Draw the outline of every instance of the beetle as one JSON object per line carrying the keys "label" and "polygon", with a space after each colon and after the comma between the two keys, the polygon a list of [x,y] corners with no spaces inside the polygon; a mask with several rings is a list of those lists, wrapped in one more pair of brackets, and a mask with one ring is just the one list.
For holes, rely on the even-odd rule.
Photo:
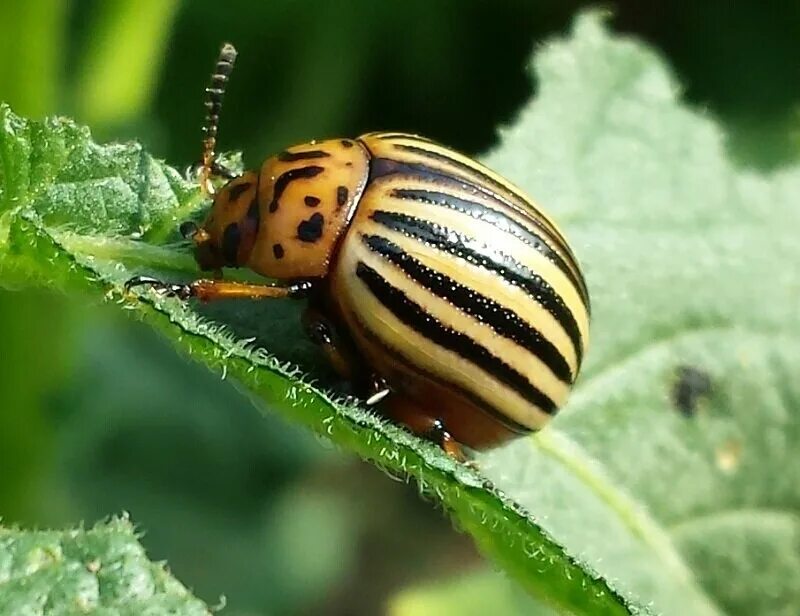
{"label": "beetle", "polygon": [[[564,402],[577,375],[588,344],[590,304],[586,283],[575,255],[558,226],[513,184],[474,160],[423,137],[397,132],[370,133],[354,139],[334,139],[293,146],[266,160],[258,170],[234,174],[217,163],[215,149],[222,98],[237,55],[232,44],[223,45],[206,95],[207,113],[200,185],[214,201],[203,224],[181,224],[181,233],[192,242],[199,267],[216,275],[186,284],[173,284],[142,276],[129,280],[126,287],[148,286],[171,296],[209,301],[220,298],[301,298],[309,301],[302,320],[306,331],[340,375],[350,380],[368,403],[420,436],[432,439],[455,458],[464,458],[462,445],[480,451],[541,428]],[[222,280],[224,267],[245,267],[275,282],[261,285]],[[213,178],[227,181],[216,191]]]}

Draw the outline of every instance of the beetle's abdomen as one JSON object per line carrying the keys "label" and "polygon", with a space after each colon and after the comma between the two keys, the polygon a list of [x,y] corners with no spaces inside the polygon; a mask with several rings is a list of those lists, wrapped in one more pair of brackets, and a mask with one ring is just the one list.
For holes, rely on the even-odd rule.
{"label": "beetle's abdomen", "polygon": [[[432,143],[411,137],[375,134],[361,138],[371,154],[369,181],[340,250],[335,270],[334,293],[340,309],[363,353],[378,370],[400,380],[402,393],[426,398],[417,401],[436,415],[436,404],[453,407],[456,401],[481,410],[511,434],[540,428],[564,401],[578,372],[587,343],[589,309],[585,284],[572,252],[553,222],[542,215],[517,189],[479,164]],[[448,426],[466,445],[482,446],[498,438],[479,439],[473,434],[461,435],[451,416]]]}
{"label": "beetle's abdomen", "polygon": [[247,266],[263,275],[281,279],[322,277],[326,275],[340,237],[349,223],[367,180],[368,158],[364,146],[355,140],[337,139],[294,146],[265,161],[258,175],[258,234]]}

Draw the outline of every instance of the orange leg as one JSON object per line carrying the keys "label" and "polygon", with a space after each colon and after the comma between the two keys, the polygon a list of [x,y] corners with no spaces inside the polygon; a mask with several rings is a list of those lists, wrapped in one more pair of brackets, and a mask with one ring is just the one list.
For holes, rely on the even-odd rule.
{"label": "orange leg", "polygon": [[442,421],[421,409],[418,405],[402,396],[395,396],[388,401],[386,406],[388,413],[392,418],[408,427],[414,434],[437,443],[446,453],[458,461],[465,462],[468,458],[461,446],[450,433]]}
{"label": "orange leg", "polygon": [[434,441],[450,456],[460,462],[467,462],[468,459],[461,446],[446,429],[441,420],[436,419],[433,423],[431,427],[427,433],[423,433],[422,436]]}
{"label": "orange leg", "polygon": [[200,279],[188,284],[174,284],[143,276],[137,276],[127,281],[125,285],[126,292],[135,287],[148,287],[169,296],[183,299],[196,298],[202,301],[210,301],[229,298],[252,299],[281,298],[301,298],[306,296],[312,287],[312,283],[305,281],[296,282],[284,286],[272,285],[263,285],[217,280]]}

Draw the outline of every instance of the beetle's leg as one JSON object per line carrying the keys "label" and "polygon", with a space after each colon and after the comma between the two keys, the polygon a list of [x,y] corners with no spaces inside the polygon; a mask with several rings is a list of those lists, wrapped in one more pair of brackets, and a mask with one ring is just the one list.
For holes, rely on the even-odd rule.
{"label": "beetle's leg", "polygon": [[280,298],[305,298],[314,285],[308,281],[299,281],[284,285],[262,285],[228,281],[200,279],[188,284],[174,284],[143,276],[137,276],[127,281],[125,285],[126,292],[135,287],[148,287],[162,293],[167,296],[183,299],[195,298],[205,301],[230,298],[253,299]]}
{"label": "beetle's leg", "polygon": [[448,455],[461,462],[467,462],[469,458],[447,428],[443,421],[432,414],[425,411],[413,401],[401,395],[391,397],[385,408],[389,416],[406,426],[410,431],[419,436],[435,443],[441,447]]}
{"label": "beetle's leg", "polygon": [[419,435],[436,443],[450,456],[461,462],[466,462],[467,458],[461,446],[448,431],[441,420],[435,419],[427,430]]}
{"label": "beetle's leg", "polygon": [[468,459],[461,446],[454,438],[446,428],[442,421],[438,419],[434,419],[420,415],[419,417],[422,422],[417,425],[407,425],[415,434],[440,446],[445,453],[460,462],[466,462]]}
{"label": "beetle's leg", "polygon": [[302,322],[306,333],[309,339],[320,348],[330,364],[339,375],[348,380],[352,380],[356,372],[354,368],[352,359],[342,349],[332,323],[314,308],[310,307],[303,312]]}
{"label": "beetle's leg", "polygon": [[366,404],[372,406],[384,399],[391,391],[387,383],[383,378],[371,373],[358,358],[358,354],[348,340],[339,335],[340,331],[312,299],[311,305],[304,311],[302,320],[306,333],[311,341],[322,350],[328,361],[339,375],[353,383],[359,394],[366,397]]}

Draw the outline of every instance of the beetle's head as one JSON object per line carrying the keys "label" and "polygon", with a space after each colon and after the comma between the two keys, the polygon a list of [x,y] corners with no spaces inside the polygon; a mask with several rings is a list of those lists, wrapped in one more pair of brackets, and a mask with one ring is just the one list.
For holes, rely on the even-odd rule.
{"label": "beetle's head", "polygon": [[257,186],[257,175],[253,172],[246,172],[231,181],[215,193],[214,200],[206,220],[199,226],[192,222],[184,222],[180,228],[182,235],[193,242],[195,258],[200,268],[205,271],[218,270],[224,267],[240,267],[247,263],[254,245],[259,224],[259,216]]}

